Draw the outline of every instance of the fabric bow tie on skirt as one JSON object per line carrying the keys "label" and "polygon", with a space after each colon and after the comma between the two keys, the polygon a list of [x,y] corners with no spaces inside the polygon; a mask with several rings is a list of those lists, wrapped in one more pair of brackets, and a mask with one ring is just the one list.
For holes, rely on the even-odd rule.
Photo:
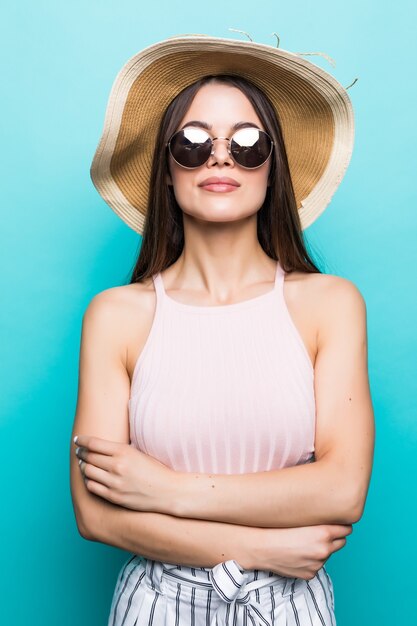
{"label": "fabric bow tie on skirt", "polygon": [[[278,575],[247,582],[248,578],[248,572],[242,573],[237,562],[232,560],[217,564],[210,572],[210,579],[214,589],[223,601],[217,609],[211,621],[209,626],[223,626],[230,623],[236,626],[246,626],[246,624],[266,626],[272,626],[274,620],[275,625],[279,616],[279,609],[278,602],[273,619],[270,609],[257,602],[250,592],[263,587],[270,587],[274,582],[286,580],[281,594],[286,597],[291,591],[291,586],[294,581],[293,577],[285,579]],[[281,604],[284,619],[283,624],[287,623],[285,617],[285,605]]]}

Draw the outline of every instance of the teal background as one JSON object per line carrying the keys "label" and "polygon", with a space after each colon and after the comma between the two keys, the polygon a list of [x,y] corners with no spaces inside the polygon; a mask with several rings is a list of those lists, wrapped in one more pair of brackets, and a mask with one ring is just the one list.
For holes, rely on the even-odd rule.
{"label": "teal background", "polygon": [[326,211],[306,232],[326,271],[346,277],[357,285],[366,300],[368,313],[369,371],[377,428],[375,464],[365,513],[344,548],[326,563],[335,585],[338,626],[410,624],[415,618],[414,598],[416,494],[416,321],[417,317],[416,262],[416,94],[415,65],[417,46],[415,32],[416,10],[413,1],[331,1],[282,3],[272,0],[255,3],[244,1],[197,3],[186,0],[176,7],[171,2],[94,1],[9,3],[2,11],[1,40],[2,127],[1,132],[2,211],[1,228],[1,413],[2,479],[0,623],[12,626],[105,625],[118,569],[129,555],[115,548],[83,540],[77,532],[69,490],[69,443],[76,402],[81,317],[91,298],[100,291],[127,281],[141,241],[106,205],[90,182],[89,169],[102,129],[107,98],[115,76],[126,60],[145,46],[172,35],[196,32],[244,39],[227,28],[246,29],[255,41],[275,45],[274,30],[281,36],[281,47],[294,52],[324,51],[337,61],[335,70],[320,56],[309,58],[330,72],[346,87],[358,76],[359,80],[349,91],[356,114],[355,152],[346,176]]}

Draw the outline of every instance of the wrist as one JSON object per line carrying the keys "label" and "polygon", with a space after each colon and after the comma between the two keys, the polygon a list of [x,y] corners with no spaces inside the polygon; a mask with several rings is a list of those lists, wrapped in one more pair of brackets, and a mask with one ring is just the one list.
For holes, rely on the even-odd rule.
{"label": "wrist", "polygon": [[202,486],[202,483],[196,482],[196,473],[188,472],[174,471],[175,475],[172,484],[170,501],[175,517],[202,519],[199,515],[200,511],[198,501],[199,493],[196,487]]}
{"label": "wrist", "polygon": [[241,526],[242,531],[243,531],[239,548],[240,552],[239,557],[235,559],[243,568],[248,570],[259,569],[266,569],[262,556],[264,551],[265,541],[265,528],[255,527],[245,527]]}
{"label": "wrist", "polygon": [[170,508],[170,511],[166,510],[162,512],[169,513],[177,517],[192,517],[191,512],[188,507],[189,497],[188,495],[189,491],[189,484],[190,474],[179,471],[173,471],[173,479],[171,483],[171,488],[166,509]]}

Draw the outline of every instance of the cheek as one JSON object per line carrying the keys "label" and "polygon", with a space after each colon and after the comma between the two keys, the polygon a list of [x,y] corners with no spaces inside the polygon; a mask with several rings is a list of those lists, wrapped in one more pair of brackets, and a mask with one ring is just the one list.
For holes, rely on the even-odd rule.
{"label": "cheek", "polygon": [[172,184],[174,193],[176,197],[182,196],[188,192],[188,194],[192,183],[191,176],[190,177],[191,172],[184,169],[179,166],[174,162],[170,159],[169,165],[170,179],[170,184]]}
{"label": "cheek", "polygon": [[172,171],[171,180],[172,178],[172,190],[177,203],[182,210],[191,209],[194,204],[195,189],[189,173],[184,170],[180,172],[176,172]]}
{"label": "cheek", "polygon": [[253,172],[253,174],[248,182],[248,189],[250,189],[250,194],[253,199],[262,200],[264,199],[267,191],[267,187],[269,182],[269,168],[261,168]]}

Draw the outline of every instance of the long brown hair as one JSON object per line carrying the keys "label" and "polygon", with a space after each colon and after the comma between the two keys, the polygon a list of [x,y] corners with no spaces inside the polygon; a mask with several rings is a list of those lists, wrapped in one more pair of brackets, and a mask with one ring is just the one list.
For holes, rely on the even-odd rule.
{"label": "long brown hair", "polygon": [[140,251],[130,279],[130,283],[140,282],[165,269],[175,262],[183,251],[184,241],[183,215],[174,195],[172,187],[167,184],[168,160],[166,144],[181,122],[198,90],[204,85],[211,82],[223,83],[240,89],[250,101],[268,133],[274,142],[270,172],[270,178],[263,206],[257,211],[257,233],[259,242],[266,254],[271,258],[279,261],[285,271],[320,272],[307,251],[296,202],[280,121],[269,99],[258,87],[248,80],[234,75],[208,75],[188,86],[173,99],[164,113],[156,140],[150,178],[149,198]]}

